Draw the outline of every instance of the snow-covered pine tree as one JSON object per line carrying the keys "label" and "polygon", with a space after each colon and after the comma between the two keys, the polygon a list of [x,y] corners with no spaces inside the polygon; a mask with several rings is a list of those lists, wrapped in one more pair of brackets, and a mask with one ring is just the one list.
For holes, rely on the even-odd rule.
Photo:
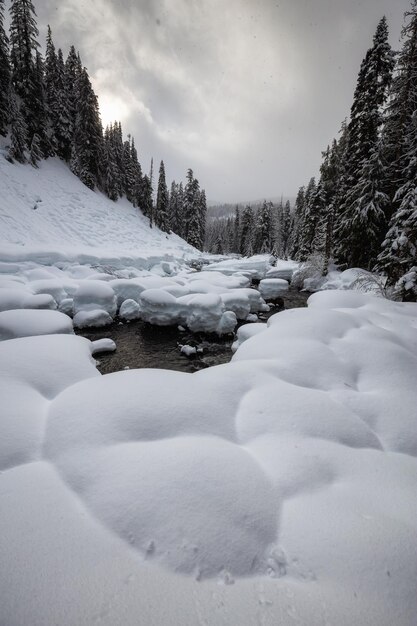
{"label": "snow-covered pine tree", "polygon": [[300,261],[305,261],[312,252],[312,243],[314,238],[318,215],[317,214],[318,198],[316,181],[314,177],[312,177],[307,186],[304,196],[302,221],[300,226],[298,252],[296,259]]}
{"label": "snow-covered pine tree", "polygon": [[379,257],[379,266],[386,271],[390,283],[395,284],[398,280],[400,284],[400,292],[403,299],[417,301],[417,170],[417,102],[404,142],[406,149],[403,161],[406,163],[401,178],[406,182],[398,189],[395,200],[400,206],[390,221],[390,227],[382,247],[382,251]]}
{"label": "snow-covered pine tree", "polygon": [[57,106],[57,85],[58,79],[57,56],[50,26],[48,25],[46,44],[46,50],[44,68],[45,100],[48,112],[51,127],[50,132],[51,143],[56,147],[55,130],[56,120],[58,115]]}
{"label": "snow-covered pine tree", "polygon": [[178,186],[177,197],[177,211],[179,219],[178,224],[178,228],[177,233],[180,237],[185,238],[184,230],[185,228],[185,222],[184,218],[185,210],[184,211],[185,196],[183,184],[181,181]]}
{"label": "snow-covered pine tree", "polygon": [[[378,223],[375,223],[375,212],[372,204],[362,204],[359,194],[367,183],[363,178],[366,173],[375,172],[375,161],[367,168],[366,163],[374,157],[379,139],[379,135],[383,120],[382,110],[386,102],[394,65],[394,54],[388,42],[388,30],[386,18],[384,16],[378,25],[373,42],[373,47],[369,49],[361,66],[351,112],[351,120],[349,124],[348,143],[345,156],[346,162],[346,181],[348,192],[342,205],[337,227],[338,248],[337,252],[338,260],[357,266],[359,261],[368,268],[375,260],[373,244],[369,248],[362,224],[368,223],[366,235],[381,241],[381,233],[383,229],[379,220],[382,216],[378,212]],[[362,214],[368,207],[371,212],[369,219]],[[353,251],[364,250],[365,252],[358,257]]]}
{"label": "snow-covered pine tree", "polygon": [[239,207],[237,204],[235,208],[234,227],[234,231],[233,244],[231,248],[231,252],[239,253],[240,249],[240,214]]}
{"label": "snow-covered pine tree", "polygon": [[304,203],[305,189],[303,185],[298,191],[293,211],[292,212],[290,222],[290,231],[288,245],[288,256],[294,259],[298,258],[298,252],[299,250],[301,233],[300,232],[302,224],[304,212]]}
{"label": "snow-covered pine tree", "polygon": [[10,8],[11,21],[10,26],[10,55],[12,84],[16,95],[20,100],[19,105],[27,127],[29,146],[33,136],[36,132],[40,137],[43,151],[47,156],[48,150],[45,139],[46,129],[40,128],[40,123],[45,123],[44,115],[43,86],[43,69],[40,55],[36,55],[39,45],[37,40],[38,34],[35,9],[31,0],[12,0]]}
{"label": "snow-covered pine tree", "polygon": [[36,14],[33,3],[29,0],[11,0],[10,13],[11,17],[10,30],[10,55],[12,74],[12,82],[16,95],[21,98],[26,107],[30,107],[30,99],[32,92],[31,81],[32,83],[35,64],[36,52],[39,46],[37,39],[39,34],[36,21]]}
{"label": "snow-covered pine tree", "polygon": [[11,96],[10,89],[11,74],[8,50],[8,40],[4,28],[4,0],[0,0],[0,135],[6,136],[10,115],[10,100]]}
{"label": "snow-covered pine tree", "polygon": [[70,48],[69,53],[65,62],[65,72],[64,76],[65,88],[65,92],[67,95],[67,106],[70,123],[71,132],[73,137],[75,126],[77,111],[77,103],[79,95],[77,89],[78,83],[78,79],[82,71],[82,66],[80,58],[73,45]]}
{"label": "snow-covered pine tree", "polygon": [[72,170],[81,180],[85,184],[93,190],[100,183],[101,175],[100,166],[102,161],[103,143],[103,136],[97,98],[92,88],[87,71],[84,67],[81,73],[77,80],[77,90],[79,97],[77,103],[77,111],[72,151],[71,164]]}
{"label": "snow-covered pine tree", "polygon": [[404,177],[406,170],[407,155],[408,150],[406,137],[411,124],[412,117],[417,106],[417,0],[413,0],[411,8],[404,16],[404,25],[401,35],[403,46],[398,56],[396,68],[392,82],[384,122],[382,137],[382,157],[385,168],[384,175],[384,190],[388,195],[391,201],[387,217],[389,220],[394,212],[399,209],[400,199],[395,200],[398,189],[404,185],[406,181]]}
{"label": "snow-covered pine tree", "polygon": [[128,139],[123,142],[123,151],[122,155],[123,163],[123,190],[126,197],[129,201],[133,203],[134,199],[135,181],[135,174],[131,157],[131,139],[129,134]]}
{"label": "snow-covered pine tree", "polygon": [[132,192],[133,196],[132,202],[135,207],[137,206],[142,207],[142,170],[138,158],[137,150],[136,150],[134,138],[132,136],[130,147],[130,155],[132,172],[133,184]]}
{"label": "snow-covered pine tree", "polygon": [[114,154],[112,138],[113,128],[111,124],[106,127],[104,135],[104,161],[105,165],[104,180],[104,189],[107,195],[111,200],[115,201],[119,198],[118,185],[119,173]]}
{"label": "snow-covered pine tree", "polygon": [[53,134],[55,141],[57,155],[66,161],[69,161],[71,154],[71,150],[73,135],[73,126],[69,104],[69,96],[67,87],[65,63],[64,62],[62,50],[58,48],[57,61],[55,119],[53,123]]}
{"label": "snow-covered pine tree", "polygon": [[188,169],[187,174],[187,181],[184,192],[184,215],[185,235],[186,241],[197,248],[201,247],[200,223],[198,202],[200,191],[198,180],[194,178],[193,170]]}
{"label": "snow-covered pine tree", "polygon": [[200,242],[198,248],[202,251],[204,244],[206,227],[207,211],[207,207],[206,194],[203,188],[198,195],[198,204],[199,226],[199,236]]}
{"label": "snow-covered pine tree", "polygon": [[38,135],[35,132],[32,139],[30,149],[30,162],[33,167],[38,167],[38,163],[43,157],[43,153],[41,149],[41,141]]}
{"label": "snow-covered pine tree", "polygon": [[27,135],[27,129],[26,124],[17,101],[17,98],[13,92],[10,102],[10,118],[11,142],[8,155],[11,160],[16,160],[21,163],[26,163],[26,158],[25,151],[27,147],[28,140]]}
{"label": "snow-covered pine tree", "polygon": [[272,203],[265,200],[259,209],[257,214],[257,218],[255,240],[255,251],[258,253],[271,253],[273,248],[274,235],[272,209]]}
{"label": "snow-covered pine tree", "polygon": [[180,210],[179,197],[179,186],[174,180],[171,185],[169,197],[169,221],[171,230],[176,234],[180,234],[181,229],[182,215]]}
{"label": "snow-covered pine tree", "polygon": [[253,248],[254,230],[255,221],[253,209],[248,205],[243,211],[240,222],[241,222],[240,233],[240,242],[239,251],[241,255],[248,256],[253,256]]}
{"label": "snow-covered pine tree", "polygon": [[169,222],[169,197],[166,183],[164,163],[165,162],[161,161],[159,170],[159,174],[155,212],[155,223],[163,232],[169,232],[170,227]]}
{"label": "snow-covered pine tree", "polygon": [[153,220],[153,193],[151,181],[149,175],[145,174],[142,180],[142,202],[141,209],[144,215],[149,218],[149,224],[152,228]]}

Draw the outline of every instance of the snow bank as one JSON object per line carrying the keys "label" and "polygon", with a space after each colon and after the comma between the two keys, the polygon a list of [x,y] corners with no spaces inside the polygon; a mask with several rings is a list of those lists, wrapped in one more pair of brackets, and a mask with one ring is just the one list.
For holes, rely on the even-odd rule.
{"label": "snow bank", "polygon": [[238,273],[245,275],[250,278],[257,279],[261,279],[265,277],[267,271],[271,269],[271,265],[275,260],[275,258],[268,255],[256,255],[248,258],[236,259],[230,259],[209,265],[206,269],[207,273],[213,271],[222,273],[228,276]]}

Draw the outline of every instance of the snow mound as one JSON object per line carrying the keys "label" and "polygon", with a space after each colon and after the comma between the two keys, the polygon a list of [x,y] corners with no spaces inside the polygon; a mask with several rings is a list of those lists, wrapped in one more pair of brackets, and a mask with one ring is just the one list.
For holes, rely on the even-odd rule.
{"label": "snow mound", "polygon": [[[81,604],[84,623],[94,621],[103,609],[96,592],[105,584],[105,598],[113,598],[107,622],[134,624],[143,600],[126,608],[131,595],[124,588],[133,585],[132,596],[145,584],[147,598],[169,610],[179,610],[178,623],[200,623],[200,601],[207,609],[226,596],[233,606],[245,605],[256,624],[268,596],[284,589],[280,602],[268,604],[268,620],[275,624],[282,606],[291,606],[286,625],[302,614],[304,623],[318,625],[330,621],[345,626],[363,621],[385,626],[413,624],[417,608],[415,589],[417,530],[416,518],[417,442],[415,410],[417,403],[417,304],[404,305],[356,292],[330,291],[312,295],[308,308],[276,313],[266,325],[248,324],[239,330],[238,348],[231,363],[190,374],[160,370],[133,370],[100,376],[93,365],[94,342],[71,335],[44,335],[0,342],[0,388],[2,412],[0,423],[0,492],[3,504],[0,526],[2,609],[12,623],[30,623],[31,610],[38,613],[37,623],[83,623],[72,614]],[[160,288],[142,291],[149,302],[170,308],[181,300]],[[224,306],[218,293],[185,296],[207,312]],[[195,585],[192,579],[237,580],[233,591],[223,596],[218,586]],[[21,602],[22,588],[33,583],[38,591]],[[56,612],[53,589],[61,600],[61,618]],[[71,588],[56,581],[57,567]],[[36,539],[28,550],[28,528]],[[178,588],[185,599],[178,609]],[[82,589],[74,588],[82,571]],[[190,576],[192,580],[176,576],[176,571]],[[232,611],[224,623],[234,623]]]}
{"label": "snow mound", "polygon": [[265,300],[272,299],[272,300],[277,298],[289,289],[289,285],[288,281],[281,278],[267,278],[260,281],[259,285],[259,289],[260,293]]}
{"label": "snow mound", "polygon": [[36,310],[23,309],[19,310],[11,310],[0,312],[0,341],[22,337],[51,334],[67,334],[73,332],[73,327],[72,320],[67,316],[57,311],[49,310]]}

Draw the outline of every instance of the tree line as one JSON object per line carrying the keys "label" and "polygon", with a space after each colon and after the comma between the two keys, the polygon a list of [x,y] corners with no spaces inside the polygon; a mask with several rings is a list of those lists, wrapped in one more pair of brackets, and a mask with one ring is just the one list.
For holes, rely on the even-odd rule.
{"label": "tree line", "polygon": [[383,17],[377,27],[372,46],[367,52],[360,68],[349,119],[343,122],[339,136],[324,152],[318,180],[312,179],[299,190],[291,218],[288,252],[292,258],[305,262],[311,254],[322,254],[324,274],[330,259],[345,267],[358,267],[383,273],[388,277],[389,284],[395,285],[404,300],[417,300],[417,0],[413,0],[410,10],[406,12],[402,32],[402,49],[396,54],[389,45],[387,19]]}
{"label": "tree line", "polygon": [[207,220],[206,231],[205,250],[215,254],[227,254],[234,253],[249,256],[260,253],[269,253],[284,259],[289,255],[288,245],[290,235],[291,215],[290,201],[281,202],[276,205],[271,202],[265,201],[259,206],[247,206],[243,208],[236,206],[234,215],[227,217],[217,217]]}
{"label": "tree line", "polygon": [[7,158],[12,162],[30,162],[35,168],[41,159],[56,156],[67,162],[74,174],[91,189],[98,188],[114,201],[124,196],[148,217],[150,226],[154,224],[167,233],[171,230],[201,250],[204,240],[206,213],[206,197],[192,171],[188,169],[186,184],[173,182],[169,193],[167,186],[163,160],[160,165],[157,189],[154,191],[153,162],[149,174],[143,174],[134,139],[129,135],[124,140],[121,123],[117,121],[103,129],[100,115],[98,98],[94,92],[87,70],[82,64],[79,54],[72,45],[65,60],[61,49],[56,50],[49,25],[44,59],[40,51],[35,9],[31,0],[12,0],[10,6],[10,30],[8,38],[4,26],[4,0],[0,0],[0,134],[9,139]]}

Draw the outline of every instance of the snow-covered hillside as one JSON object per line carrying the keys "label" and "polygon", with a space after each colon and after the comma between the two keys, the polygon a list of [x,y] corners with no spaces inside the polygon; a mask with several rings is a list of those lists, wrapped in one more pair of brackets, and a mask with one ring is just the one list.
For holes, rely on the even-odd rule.
{"label": "snow-covered hillside", "polygon": [[178,257],[199,253],[176,235],[163,233],[157,228],[150,228],[148,220],[124,198],[115,203],[101,193],[92,191],[80,182],[63,162],[56,158],[40,162],[38,170],[28,165],[10,164],[4,157],[0,149],[0,260],[30,260],[48,263],[60,260],[109,263],[119,265],[138,265],[139,259],[167,255]]}

